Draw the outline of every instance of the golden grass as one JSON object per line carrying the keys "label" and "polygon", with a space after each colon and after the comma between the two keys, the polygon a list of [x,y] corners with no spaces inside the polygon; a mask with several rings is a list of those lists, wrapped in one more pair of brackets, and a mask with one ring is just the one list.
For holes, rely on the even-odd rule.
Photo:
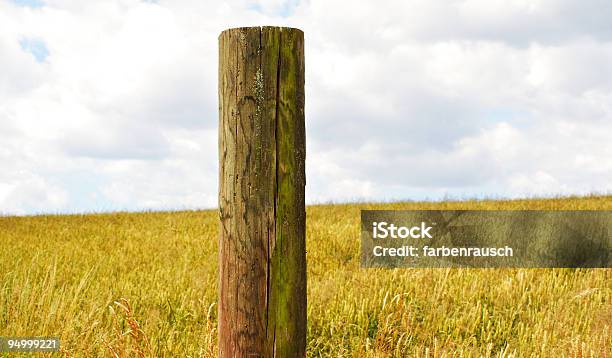
{"label": "golden grass", "polygon": [[[315,357],[450,357],[473,356],[496,357],[612,357],[612,284],[609,269],[359,269],[359,210],[367,208],[403,209],[551,209],[612,210],[612,196],[594,197],[539,200],[320,205],[307,207],[308,311],[308,355]],[[217,336],[217,213],[212,211],[165,213],[125,213],[61,216],[1,217],[0,223],[0,335],[60,335],[65,356],[215,356]]]}

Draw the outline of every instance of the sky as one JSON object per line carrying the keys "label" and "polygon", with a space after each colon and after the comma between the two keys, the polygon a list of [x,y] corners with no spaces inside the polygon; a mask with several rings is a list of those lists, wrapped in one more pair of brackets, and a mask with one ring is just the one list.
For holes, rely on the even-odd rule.
{"label": "sky", "polygon": [[473,198],[508,198],[612,192],[612,2],[605,0],[423,0],[323,1],[246,0],[226,1],[174,0],[143,1],[131,0],[0,0],[0,215],[97,212],[124,210],[175,210],[217,207],[218,193],[218,103],[217,96],[218,36],[223,29],[240,26],[272,25],[298,27],[305,32],[306,78],[307,204],[364,200],[431,200]]}

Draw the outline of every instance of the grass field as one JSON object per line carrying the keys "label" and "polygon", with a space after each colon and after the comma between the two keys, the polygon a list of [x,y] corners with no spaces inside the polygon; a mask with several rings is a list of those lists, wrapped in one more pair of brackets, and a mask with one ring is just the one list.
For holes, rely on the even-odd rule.
{"label": "grass field", "polygon": [[[308,355],[315,357],[437,357],[474,356],[497,357],[612,357],[612,269],[409,269],[387,270],[359,268],[359,210],[367,208],[404,209],[612,209],[612,196],[594,197],[508,201],[468,201],[460,202],[322,205],[307,207],[308,313]],[[60,335],[65,356],[149,355],[174,357],[216,356],[217,244],[218,217],[215,210],[177,212],[127,213],[61,216],[0,217],[0,335]]]}

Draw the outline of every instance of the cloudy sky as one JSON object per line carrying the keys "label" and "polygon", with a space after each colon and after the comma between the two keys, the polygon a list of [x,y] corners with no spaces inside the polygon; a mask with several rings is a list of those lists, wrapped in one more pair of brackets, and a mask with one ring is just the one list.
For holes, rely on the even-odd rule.
{"label": "cloudy sky", "polygon": [[216,207],[217,197],[217,35],[224,29],[237,26],[278,25],[298,27],[306,32],[307,202],[312,203],[327,201],[539,196],[612,192],[612,4],[607,0],[479,0],[265,1],[135,0],[0,0],[0,214],[18,214]]}

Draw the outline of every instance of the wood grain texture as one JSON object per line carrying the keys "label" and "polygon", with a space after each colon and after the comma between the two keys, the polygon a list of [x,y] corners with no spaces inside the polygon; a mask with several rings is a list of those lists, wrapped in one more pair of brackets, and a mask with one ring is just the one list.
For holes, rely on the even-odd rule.
{"label": "wood grain texture", "polygon": [[306,270],[305,247],[305,149],[303,32],[297,29],[273,27],[253,27],[226,30],[219,36],[219,144],[220,178],[219,196],[220,232],[219,258],[220,262],[219,357],[304,357],[306,348]]}

